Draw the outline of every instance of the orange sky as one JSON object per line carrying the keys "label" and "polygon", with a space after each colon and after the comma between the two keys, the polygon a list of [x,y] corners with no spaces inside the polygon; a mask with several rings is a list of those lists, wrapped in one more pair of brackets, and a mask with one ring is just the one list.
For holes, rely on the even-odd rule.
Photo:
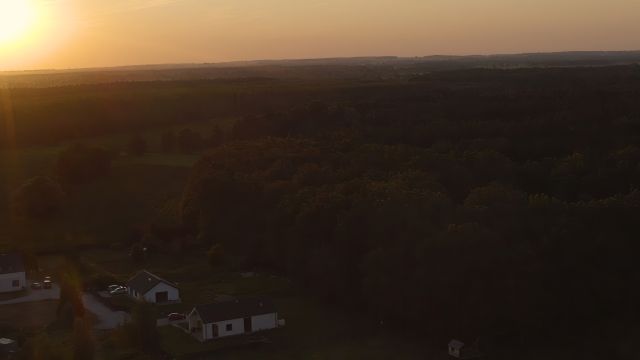
{"label": "orange sky", "polygon": [[24,38],[8,43],[0,43],[0,70],[50,68],[68,68],[160,63],[213,62],[237,60],[382,55],[417,56],[440,54],[478,54],[578,50],[623,50],[640,49],[640,0],[319,0],[3,0],[8,1],[29,1],[38,17]]}

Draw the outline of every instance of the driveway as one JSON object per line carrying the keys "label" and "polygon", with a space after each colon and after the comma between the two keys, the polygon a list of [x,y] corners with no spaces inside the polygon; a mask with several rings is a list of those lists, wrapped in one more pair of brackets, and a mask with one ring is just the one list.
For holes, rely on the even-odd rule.
{"label": "driveway", "polygon": [[[4,301],[0,301],[0,305],[16,304],[20,303],[41,301],[44,300],[58,300],[60,297],[60,289],[59,284],[53,283],[51,289],[35,289],[27,288],[27,293],[23,296],[16,298]],[[30,286],[30,282],[28,285]]]}
{"label": "driveway", "polygon": [[114,329],[130,320],[130,315],[123,311],[116,311],[112,310],[97,299],[94,295],[85,293],[82,297],[83,302],[86,310],[94,314],[98,320],[94,328],[100,330],[109,330]]}

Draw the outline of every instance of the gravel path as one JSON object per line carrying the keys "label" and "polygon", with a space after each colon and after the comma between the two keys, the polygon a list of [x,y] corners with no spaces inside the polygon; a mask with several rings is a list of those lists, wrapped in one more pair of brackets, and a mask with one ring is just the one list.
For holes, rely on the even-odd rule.
{"label": "gravel path", "polygon": [[117,328],[120,325],[130,320],[130,315],[123,311],[113,311],[97,299],[94,295],[84,293],[82,299],[86,310],[94,314],[98,318],[98,322],[94,327],[99,330],[109,330]]}
{"label": "gravel path", "polygon": [[24,296],[4,301],[0,301],[0,305],[16,304],[20,303],[41,301],[44,300],[56,300],[60,298],[60,289],[58,284],[53,283],[51,289],[39,289],[37,290],[28,288],[28,293]]}

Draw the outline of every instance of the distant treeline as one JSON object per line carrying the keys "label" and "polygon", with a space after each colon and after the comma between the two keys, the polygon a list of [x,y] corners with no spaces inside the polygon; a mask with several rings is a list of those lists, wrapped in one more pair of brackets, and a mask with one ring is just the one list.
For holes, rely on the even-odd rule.
{"label": "distant treeline", "polygon": [[80,69],[0,72],[0,86],[7,86],[11,88],[36,87],[46,87],[127,82],[171,81],[182,81],[251,78],[264,78],[298,80],[354,80],[404,79],[413,75],[438,71],[481,68],[506,69],[533,67],[613,66],[640,63],[640,51],[576,51],[570,52],[454,56],[397,57],[393,56],[372,57],[333,58],[243,61],[222,63],[149,65]]}
{"label": "distant treeline", "polygon": [[[621,121],[622,117],[637,114],[638,82],[640,66],[630,66],[556,69],[484,70],[463,70],[436,72],[393,80],[362,80],[360,72],[351,80],[278,80],[259,78],[201,81],[120,83],[32,89],[2,90],[3,108],[0,114],[0,148],[6,146],[10,138],[19,146],[51,144],[112,134],[142,132],[165,125],[176,125],[225,116],[241,117],[252,116],[254,122],[266,117],[296,116],[290,111],[316,101],[338,110],[349,110],[348,122],[361,122],[376,142],[406,142],[422,146],[426,144],[421,133],[430,133],[431,142],[440,140],[444,130],[456,136],[464,136],[452,125],[440,126],[441,122],[450,123],[462,119],[488,122],[509,122],[526,135],[528,122],[547,122],[539,125],[551,133],[558,130],[555,117],[569,116],[565,121],[581,122],[586,119],[604,118],[608,121]],[[264,135],[283,135],[283,131],[291,132],[304,131],[298,123],[295,129],[282,128],[282,121],[298,121],[278,119],[271,129],[249,130]],[[383,124],[388,116],[401,123],[389,129]],[[254,136],[239,130],[238,136],[244,138]],[[492,135],[501,136],[505,134],[494,131]],[[329,124],[324,126],[339,126],[343,124]]]}

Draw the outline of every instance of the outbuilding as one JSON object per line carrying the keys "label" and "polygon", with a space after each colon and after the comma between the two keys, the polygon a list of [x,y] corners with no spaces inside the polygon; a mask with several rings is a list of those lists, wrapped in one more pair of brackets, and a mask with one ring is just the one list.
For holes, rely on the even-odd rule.
{"label": "outbuilding", "polygon": [[263,298],[245,298],[243,299],[237,299],[197,306],[191,311],[188,317],[189,331],[197,338],[202,341],[236,335],[253,333],[278,327],[278,315],[275,306],[271,300]]}
{"label": "outbuilding", "polygon": [[22,256],[16,253],[5,253],[0,255],[0,293],[14,292],[23,290],[26,286],[26,274]]}
{"label": "outbuilding", "polygon": [[448,352],[450,356],[455,358],[462,359],[477,359],[483,357],[478,347],[477,342],[472,346],[468,346],[463,342],[456,339],[452,339],[448,344]]}
{"label": "outbuilding", "polygon": [[130,296],[137,300],[152,303],[162,303],[179,302],[180,300],[179,290],[176,284],[155,275],[145,270],[142,270],[130,279],[127,283],[127,289],[129,296]]}
{"label": "outbuilding", "polygon": [[17,342],[15,340],[6,338],[0,338],[0,357],[5,358],[11,358],[11,356],[19,351],[19,347]]}

